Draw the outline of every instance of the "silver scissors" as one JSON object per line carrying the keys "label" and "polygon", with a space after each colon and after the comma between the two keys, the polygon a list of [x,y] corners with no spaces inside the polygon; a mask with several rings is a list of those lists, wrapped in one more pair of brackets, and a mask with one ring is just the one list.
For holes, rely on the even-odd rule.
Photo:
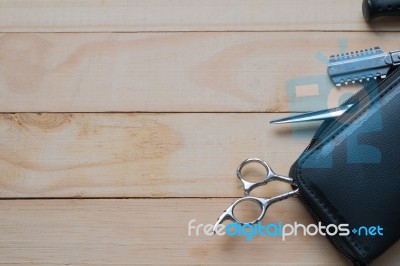
{"label": "silver scissors", "polygon": [[[239,223],[243,225],[249,224],[250,225],[258,222],[262,220],[269,206],[275,203],[300,194],[297,186],[292,178],[275,174],[269,165],[264,161],[260,159],[256,158],[251,158],[242,162],[239,166],[236,173],[238,178],[241,182],[243,186],[244,192],[244,196],[234,202],[221,214],[213,228],[214,233],[215,233],[219,225],[223,223],[226,220],[230,220]],[[267,184],[272,181],[279,181],[287,183],[295,187],[295,190],[279,195],[269,198],[265,198],[250,196],[250,192],[257,187],[262,186]],[[257,219],[253,221],[244,223],[235,217],[234,210],[237,206],[245,201],[249,201],[254,202],[258,204],[260,208],[260,213]],[[266,175],[262,181],[253,183],[245,180],[242,175],[243,167],[251,163],[255,163],[260,164],[264,167],[266,171]]]}
{"label": "silver scissors", "polygon": [[278,124],[289,123],[302,122],[315,121],[328,119],[332,118],[336,118],[340,116],[344,113],[351,107],[354,105],[352,104],[347,104],[349,105],[345,105],[334,108],[318,111],[305,113],[305,114],[296,115],[282,118],[273,120],[270,121],[271,124]]}

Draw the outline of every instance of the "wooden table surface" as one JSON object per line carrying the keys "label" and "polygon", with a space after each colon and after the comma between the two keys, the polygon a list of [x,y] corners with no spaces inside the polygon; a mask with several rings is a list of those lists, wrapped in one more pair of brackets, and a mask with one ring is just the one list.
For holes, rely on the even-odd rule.
{"label": "wooden table surface", "polygon": [[[360,0],[251,0],[247,1],[223,0],[186,1],[182,0],[118,1],[87,0],[83,1],[18,0],[0,1],[0,264],[11,265],[112,265],[133,264],[348,265],[324,237],[292,237],[285,241],[272,237],[257,237],[251,241],[238,237],[188,236],[188,221],[196,219],[195,224],[212,224],[226,206],[243,193],[234,173],[237,166],[245,158],[258,157],[267,160],[277,173],[285,174],[307,144],[317,125],[310,125],[294,130],[289,126],[270,126],[268,121],[287,113],[319,109],[321,103],[298,105],[299,97],[287,97],[289,80],[318,76],[326,79],[326,57],[345,48],[350,51],[380,46],[386,50],[399,48],[400,24],[396,19],[379,20],[369,26],[363,21]],[[311,219],[297,199],[290,199],[271,208],[264,222],[313,223]],[[381,256],[373,265],[395,265],[400,263],[400,242]],[[354,92],[354,88],[336,89],[332,87],[323,105],[335,106],[343,95]],[[289,190],[286,184],[275,184],[258,192],[263,196]]]}

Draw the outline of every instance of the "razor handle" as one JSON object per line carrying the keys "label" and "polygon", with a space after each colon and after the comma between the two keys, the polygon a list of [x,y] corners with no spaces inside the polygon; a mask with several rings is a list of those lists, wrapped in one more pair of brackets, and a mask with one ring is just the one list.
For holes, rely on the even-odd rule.
{"label": "razor handle", "polygon": [[363,0],[362,9],[364,17],[367,21],[370,21],[375,18],[383,16],[400,16],[400,0]]}

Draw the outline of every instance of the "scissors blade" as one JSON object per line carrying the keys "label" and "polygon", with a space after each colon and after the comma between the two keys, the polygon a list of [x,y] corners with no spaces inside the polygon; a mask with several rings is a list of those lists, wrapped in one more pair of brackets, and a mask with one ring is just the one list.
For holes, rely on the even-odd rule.
{"label": "scissors blade", "polygon": [[303,122],[314,121],[323,120],[331,118],[335,118],[340,116],[350,108],[353,104],[349,104],[347,105],[341,106],[334,108],[323,110],[313,112],[309,112],[304,114],[296,115],[273,120],[270,121],[271,124],[277,124],[290,123]]}

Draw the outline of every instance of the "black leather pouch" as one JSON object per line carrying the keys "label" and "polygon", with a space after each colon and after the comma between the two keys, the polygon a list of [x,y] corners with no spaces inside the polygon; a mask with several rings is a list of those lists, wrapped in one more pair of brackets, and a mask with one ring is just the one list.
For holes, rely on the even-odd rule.
{"label": "black leather pouch", "polygon": [[336,224],[348,224],[349,234],[345,236],[337,234],[327,236],[336,249],[356,264],[367,264],[382,253],[398,240],[400,236],[400,107],[400,67],[379,84],[367,86],[343,104],[353,104],[351,108],[339,118],[324,122],[316,133],[310,144],[291,168],[289,175],[294,178],[299,188],[301,201],[316,221],[323,225]]}

